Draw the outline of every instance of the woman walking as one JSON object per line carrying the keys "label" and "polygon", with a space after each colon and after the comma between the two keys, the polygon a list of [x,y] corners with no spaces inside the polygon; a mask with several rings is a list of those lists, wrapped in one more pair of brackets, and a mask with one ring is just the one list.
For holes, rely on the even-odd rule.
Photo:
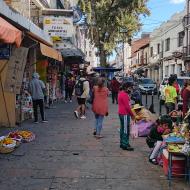
{"label": "woman walking", "polygon": [[99,78],[96,86],[93,87],[93,102],[92,109],[95,115],[95,129],[94,134],[97,139],[102,138],[101,133],[102,127],[104,116],[107,116],[108,114],[108,98],[107,100],[108,94],[108,88],[104,87],[104,85],[105,81],[101,78]]}
{"label": "woman walking", "polygon": [[130,127],[130,118],[131,116],[133,120],[134,119],[134,115],[131,109],[130,103],[130,99],[129,95],[131,92],[133,84],[130,82],[126,82],[125,84],[124,82],[122,89],[119,93],[118,98],[118,110],[120,121],[120,148],[124,150],[132,151],[135,149],[131,147],[129,143]]}

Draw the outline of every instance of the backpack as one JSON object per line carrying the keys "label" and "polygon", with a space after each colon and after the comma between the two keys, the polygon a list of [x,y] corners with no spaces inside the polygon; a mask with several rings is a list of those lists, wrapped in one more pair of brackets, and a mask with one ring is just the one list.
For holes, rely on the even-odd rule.
{"label": "backpack", "polygon": [[75,95],[77,96],[81,96],[82,95],[84,91],[83,86],[83,84],[86,80],[81,81],[83,80],[79,80],[75,86]]}

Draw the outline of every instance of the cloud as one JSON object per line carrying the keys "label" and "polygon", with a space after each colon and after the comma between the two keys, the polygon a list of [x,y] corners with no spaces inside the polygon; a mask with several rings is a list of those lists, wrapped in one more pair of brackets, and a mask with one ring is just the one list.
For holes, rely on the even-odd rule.
{"label": "cloud", "polygon": [[170,0],[170,3],[175,4],[179,4],[185,2],[185,0]]}

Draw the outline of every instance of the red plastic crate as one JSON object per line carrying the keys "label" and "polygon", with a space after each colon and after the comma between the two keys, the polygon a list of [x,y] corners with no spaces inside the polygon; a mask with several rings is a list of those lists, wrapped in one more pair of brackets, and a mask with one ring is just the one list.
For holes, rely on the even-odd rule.
{"label": "red plastic crate", "polygon": [[[172,156],[172,176],[180,177],[181,176],[182,178],[185,173],[185,157],[181,156]],[[167,175],[168,175],[168,166],[169,162],[168,158],[169,154],[166,148],[165,150],[164,148],[162,156],[163,162],[163,166],[164,174]]]}

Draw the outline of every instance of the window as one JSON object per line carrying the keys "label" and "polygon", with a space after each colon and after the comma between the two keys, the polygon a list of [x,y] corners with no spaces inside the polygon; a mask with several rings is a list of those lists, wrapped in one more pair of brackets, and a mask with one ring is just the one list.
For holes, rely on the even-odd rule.
{"label": "window", "polygon": [[92,51],[89,51],[89,55],[91,58],[92,55]]}
{"label": "window", "polygon": [[167,38],[165,41],[165,51],[169,51],[170,49],[170,38]]}
{"label": "window", "polygon": [[151,47],[150,50],[150,56],[153,57],[153,47]]}
{"label": "window", "polygon": [[158,43],[157,46],[157,54],[160,54],[160,43]]}
{"label": "window", "polygon": [[182,31],[183,32],[179,32],[178,35],[178,47],[183,46],[184,32]]}

